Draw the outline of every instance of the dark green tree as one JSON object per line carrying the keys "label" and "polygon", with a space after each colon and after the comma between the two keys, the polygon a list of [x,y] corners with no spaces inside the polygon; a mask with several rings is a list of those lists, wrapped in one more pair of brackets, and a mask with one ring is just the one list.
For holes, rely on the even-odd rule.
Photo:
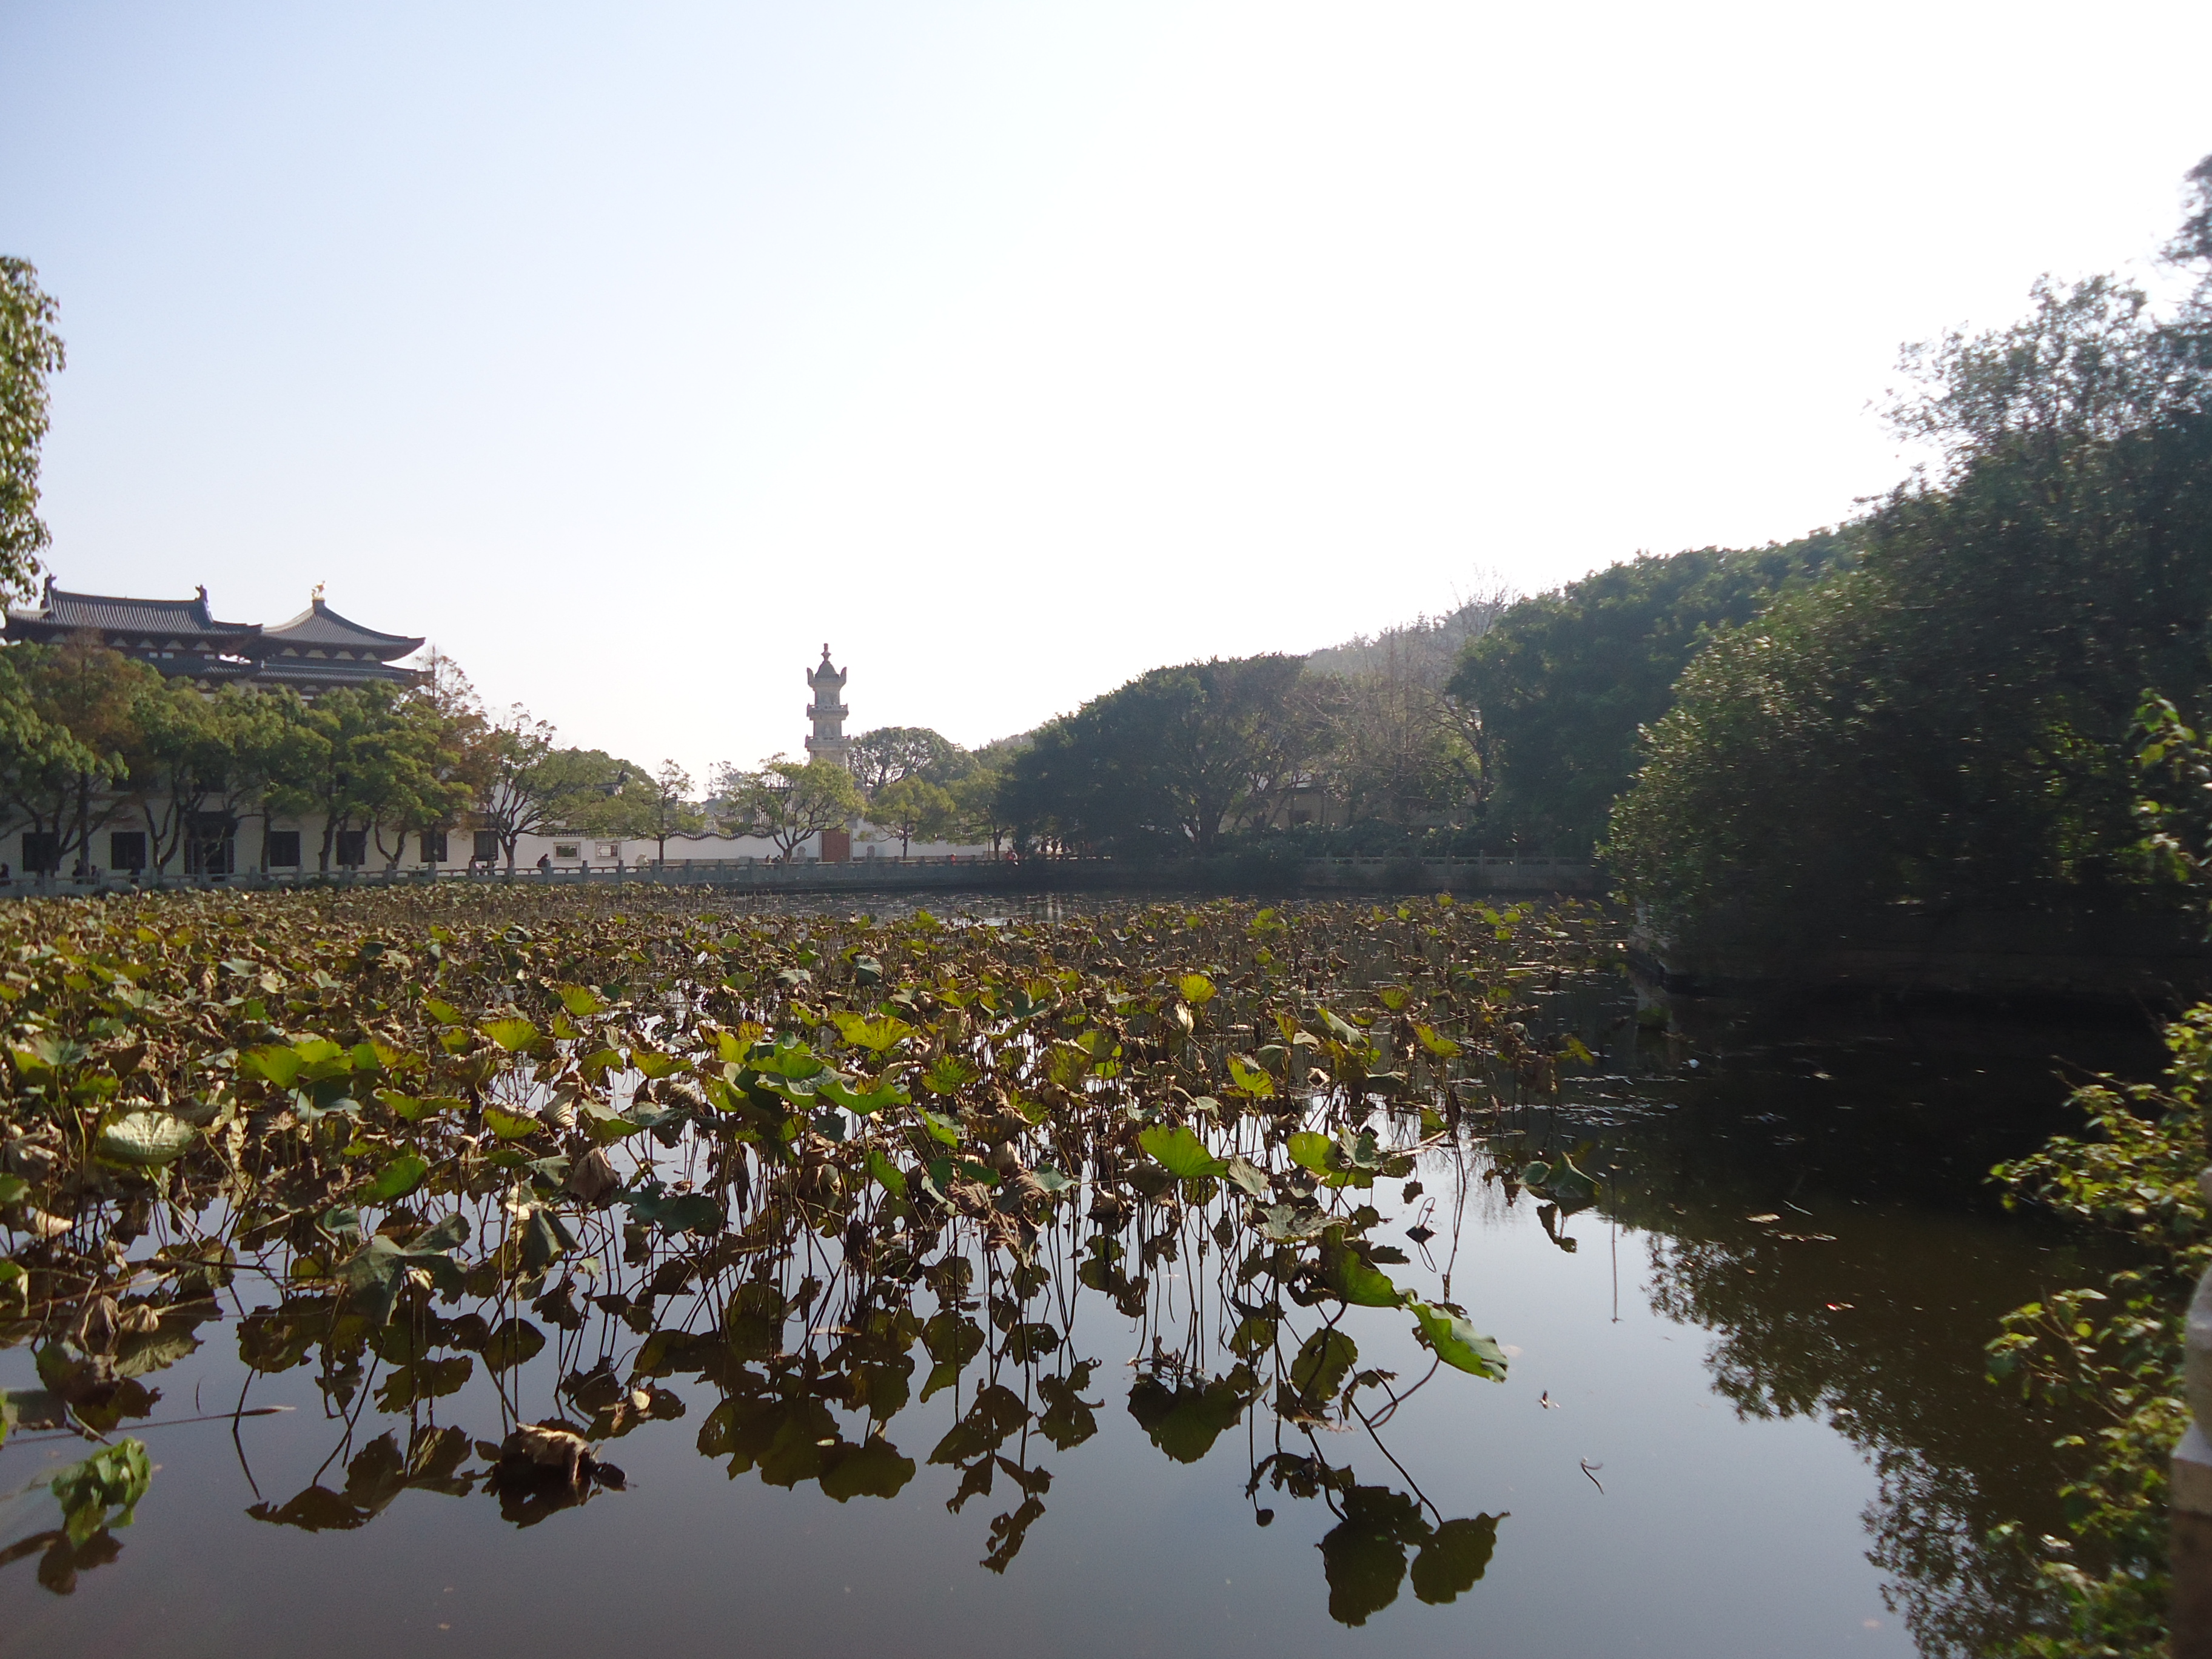
{"label": "dark green tree", "polygon": [[1023,842],[1097,851],[1210,853],[1224,830],[1265,819],[1270,806],[1319,753],[1326,736],[1320,705],[1303,682],[1303,660],[1294,657],[1267,655],[1156,669],[1040,729],[1029,748],[1012,757],[1000,800]]}
{"label": "dark green tree", "polygon": [[853,740],[848,750],[848,764],[862,791],[872,798],[879,790],[912,775],[940,786],[948,784],[966,771],[964,751],[932,728],[894,726],[874,729]]}
{"label": "dark green tree", "polygon": [[1907,356],[1926,387],[1893,411],[1899,427],[1942,447],[1943,474],[1900,488],[1867,523],[1858,568],[1787,597],[1753,625],[1723,635],[1683,678],[1676,706],[1650,729],[1649,764],[1613,819],[1612,852],[1627,891],[1664,926],[1685,933],[1716,927],[1779,948],[1827,936],[1880,905],[2016,908],[2110,890],[2139,863],[2135,722],[2146,686],[2162,690],[2188,721],[2201,725],[2212,657],[2212,356],[2201,311],[2162,323],[2136,290],[2101,277],[2064,289],[2044,283],[2021,323],[1979,336],[1951,335]]}
{"label": "dark green tree", "polygon": [[1468,644],[1446,689],[1471,718],[1485,796],[1484,827],[1496,840],[1571,852],[1583,852],[1604,836],[1608,811],[1643,763],[1639,732],[1668,709],[1681,671],[1720,629],[1752,620],[1781,591],[1848,560],[1856,532],[1820,532],[1793,544],[1742,552],[1709,548],[1663,557],[1644,556],[1509,607],[1487,632]]}
{"label": "dark green tree", "polygon": [[64,347],[55,328],[58,307],[54,300],[39,287],[35,268],[22,259],[0,256],[0,601],[27,597],[41,569],[39,556],[49,544],[48,530],[38,514],[40,447],[48,428],[48,378],[64,366]]}

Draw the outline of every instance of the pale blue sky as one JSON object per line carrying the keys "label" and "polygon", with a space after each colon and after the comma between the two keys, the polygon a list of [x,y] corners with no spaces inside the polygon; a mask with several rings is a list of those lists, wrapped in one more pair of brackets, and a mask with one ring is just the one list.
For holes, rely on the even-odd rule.
{"label": "pale blue sky", "polygon": [[64,586],[171,595],[204,580],[227,617],[280,621],[322,580],[337,607],[374,627],[430,635],[497,704],[520,698],[576,741],[704,768],[799,744],[805,672],[825,637],[851,671],[854,725],[929,723],[968,743],[1022,729],[1160,661],[1318,645],[1446,605],[1492,573],[1526,591],[1636,551],[1789,538],[1896,481],[1906,465],[1871,415],[1902,339],[2014,314],[2035,274],[2122,267],[2170,234],[2182,171],[2212,148],[2212,6],[2182,4],[1517,7],[1398,3],[624,5],[103,5],[0,2],[0,249],[32,259],[60,301],[71,367],[57,384],[46,506]]}

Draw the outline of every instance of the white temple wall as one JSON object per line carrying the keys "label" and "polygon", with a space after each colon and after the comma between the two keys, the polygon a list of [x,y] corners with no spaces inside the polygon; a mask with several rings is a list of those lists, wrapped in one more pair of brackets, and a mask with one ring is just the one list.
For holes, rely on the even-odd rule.
{"label": "white temple wall", "polygon": [[[515,868],[536,868],[542,857],[555,869],[647,865],[660,855],[655,839],[563,834],[526,835],[517,841]],[[151,867],[152,837],[140,810],[131,808],[109,817],[93,831],[90,864],[101,873]],[[319,872],[324,819],[312,815],[274,817],[269,823],[271,873]],[[670,836],[665,854],[669,863],[775,860],[779,849],[767,838],[706,834]],[[434,860],[442,867],[465,868],[477,854],[477,832],[462,827],[444,831],[443,857],[428,860],[418,831],[399,837],[398,867],[409,870]],[[395,838],[387,832],[380,849],[373,832],[355,831],[335,837],[329,868],[382,870],[391,863]],[[853,861],[900,858],[896,835],[860,821],[849,830]],[[257,817],[240,821],[229,846],[230,868],[240,872],[261,868],[264,824]],[[0,860],[16,873],[28,873],[39,861],[24,830],[16,826],[0,835]],[[990,858],[988,844],[917,840],[908,843],[908,858]],[[818,834],[801,842],[795,860],[812,862],[822,856]],[[169,875],[185,873],[181,848],[166,865]],[[61,874],[72,874],[79,854],[73,850],[62,860]],[[497,867],[506,867],[501,852],[493,859]]]}

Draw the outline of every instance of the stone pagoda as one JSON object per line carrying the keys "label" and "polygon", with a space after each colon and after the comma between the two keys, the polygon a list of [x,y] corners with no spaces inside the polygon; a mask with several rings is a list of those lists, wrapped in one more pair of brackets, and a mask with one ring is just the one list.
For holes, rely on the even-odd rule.
{"label": "stone pagoda", "polygon": [[848,764],[848,741],[844,733],[843,722],[849,711],[841,697],[849,671],[839,671],[831,663],[829,644],[823,643],[821,663],[806,676],[814,697],[806,711],[813,729],[804,743],[810,758],[832,759],[841,766]]}

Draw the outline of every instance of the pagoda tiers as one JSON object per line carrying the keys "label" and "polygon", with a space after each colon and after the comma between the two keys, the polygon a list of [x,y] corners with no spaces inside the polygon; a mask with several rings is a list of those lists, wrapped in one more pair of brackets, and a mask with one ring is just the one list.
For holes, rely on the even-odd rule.
{"label": "pagoda tiers", "polygon": [[3,636],[11,642],[61,643],[85,639],[172,675],[217,684],[289,686],[308,696],[332,686],[386,683],[410,686],[422,683],[424,673],[394,663],[423,646],[423,638],[386,634],[362,627],[330,610],[318,588],[307,611],[276,627],[215,620],[204,585],[190,600],[158,600],[76,593],[58,590],[49,576],[37,609],[9,611]]}
{"label": "pagoda tiers", "polygon": [[805,711],[814,728],[804,743],[810,757],[836,760],[840,765],[847,763],[849,744],[843,732],[843,722],[849,711],[841,696],[850,671],[838,671],[831,663],[829,645],[824,642],[821,664],[806,676],[814,700]]}

